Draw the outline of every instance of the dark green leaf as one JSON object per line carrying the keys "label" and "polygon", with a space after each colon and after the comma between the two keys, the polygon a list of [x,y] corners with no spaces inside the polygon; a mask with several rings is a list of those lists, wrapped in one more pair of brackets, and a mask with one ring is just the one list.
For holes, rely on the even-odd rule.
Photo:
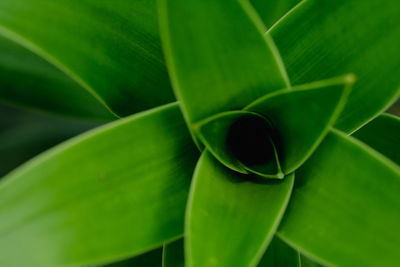
{"label": "dark green leaf", "polygon": [[383,154],[392,160],[400,166],[400,118],[392,115],[387,114],[383,114],[367,124],[353,134],[353,136],[369,145],[374,149]]}
{"label": "dark green leaf", "polygon": [[159,3],[161,32],[165,54],[173,86],[177,97],[181,102],[187,120],[191,123],[201,120],[221,112],[242,108],[255,99],[275,90],[289,87],[289,83],[274,44],[270,37],[263,34],[265,29],[255,12],[247,1],[204,0],[160,0]]}
{"label": "dark green leaf", "polygon": [[163,267],[184,267],[184,239],[180,239],[178,240],[164,245],[163,256]]}
{"label": "dark green leaf", "polygon": [[130,259],[105,265],[102,267],[163,267],[162,262],[163,254],[163,250],[162,248],[158,248],[156,249],[151,251],[140,255]]}
{"label": "dark green leaf", "polygon": [[5,105],[0,105],[0,177],[4,175],[21,164],[45,150],[69,138],[96,126],[97,124],[88,122],[62,118],[20,109]]}
{"label": "dark green leaf", "polygon": [[274,24],[291,9],[297,5],[301,0],[250,0],[254,7],[257,11],[267,28],[270,28]]}
{"label": "dark green leaf", "polygon": [[259,113],[269,120],[272,125],[274,132],[274,141],[277,147],[279,159],[284,173],[288,174],[300,167],[316,148],[322,140],[339,115],[347,99],[351,87],[354,82],[354,77],[350,75],[339,78],[304,85],[292,88],[296,90],[283,90],[269,94],[246,107],[245,110]]}
{"label": "dark green leaf", "polygon": [[325,265],[346,266],[394,266],[398,264],[398,255],[400,244],[400,233],[398,229],[400,218],[400,168],[392,162],[356,139],[335,131],[330,133],[324,140],[308,161],[296,172],[296,182],[290,203],[278,231],[278,235],[291,245]]}
{"label": "dark green leaf", "polygon": [[301,254],[300,256],[301,266],[302,267],[321,267],[323,266],[317,263],[305,256]]}
{"label": "dark green leaf", "polygon": [[[37,54],[61,70],[77,82],[80,86],[120,115],[126,115],[151,107],[173,101],[173,97],[164,63],[159,39],[155,0],[136,1],[116,0],[111,1],[97,0],[62,0],[58,1],[48,0],[35,1],[25,0],[1,0],[0,5],[0,35],[12,40]],[[64,92],[65,86],[53,91],[51,96],[47,95],[48,89],[35,84],[36,97],[48,98],[55,102],[55,106],[65,106],[65,102],[72,101],[84,102],[76,96],[63,99],[69,92]],[[26,103],[30,95],[26,88],[23,93],[9,95],[9,101],[20,103]],[[42,107],[51,108],[44,104],[38,100],[37,102]]]}
{"label": "dark green leaf", "polygon": [[192,173],[198,155],[176,103],[121,120],[88,133],[67,142],[42,155],[13,172],[3,180],[0,186],[0,266],[51,266],[92,264],[112,261],[136,255],[150,250],[182,234],[185,205]]}
{"label": "dark green leaf", "polygon": [[294,174],[290,175],[283,180],[267,180],[268,182],[249,181],[247,176],[229,170],[214,159],[210,152],[206,150],[202,155],[196,168],[190,194],[186,216],[185,233],[185,239],[186,261],[188,266],[222,266],[255,266],[263,255],[266,248],[271,240],[283,214],[289,199],[294,180]]}
{"label": "dark green leaf", "polygon": [[227,167],[235,171],[245,174],[252,173],[267,178],[283,178],[284,176],[281,169],[276,148],[271,136],[271,127],[268,120],[256,113],[245,111],[230,111],[217,114],[206,119],[193,126],[195,132],[207,149],[223,164]]}
{"label": "dark green leaf", "polygon": [[1,29],[0,31],[0,101],[9,103],[71,116],[108,120],[116,118],[105,106],[64,73],[40,57],[21,46],[1,36]]}
{"label": "dark green leaf", "polygon": [[352,132],[390,105],[396,99],[400,92],[400,54],[398,50],[400,46],[400,2],[396,0],[388,0],[384,2],[377,0],[337,0],[333,1],[319,0],[306,0],[292,12],[272,28],[270,32],[276,43],[282,56],[290,78],[293,84],[301,84],[337,76],[346,73],[355,73],[358,81],[353,89],[346,106],[335,126],[346,132]]}
{"label": "dark green leaf", "polygon": [[269,246],[266,252],[257,267],[301,267],[300,258],[299,252],[290,247],[278,238],[274,237]]}

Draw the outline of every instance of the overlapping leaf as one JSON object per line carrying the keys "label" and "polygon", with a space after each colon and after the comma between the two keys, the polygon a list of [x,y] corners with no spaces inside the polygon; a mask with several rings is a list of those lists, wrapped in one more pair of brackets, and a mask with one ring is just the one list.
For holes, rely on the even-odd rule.
{"label": "overlapping leaf", "polygon": [[300,267],[303,265],[300,261],[300,257],[299,252],[292,248],[278,238],[276,236],[270,243],[266,252],[257,267]]}
{"label": "overlapping leaf", "polygon": [[163,267],[184,267],[184,239],[180,239],[173,242],[164,245],[163,254]]}
{"label": "overlapping leaf", "polygon": [[398,263],[398,249],[400,245],[400,233],[397,229],[400,218],[400,212],[398,208],[400,204],[400,168],[391,161],[357,140],[335,131],[330,133],[321,144],[310,159],[296,172],[296,182],[290,203],[278,231],[279,236],[287,242],[301,251],[327,265],[352,266],[361,265],[392,266]]}
{"label": "overlapping leaf", "polygon": [[353,136],[362,141],[392,160],[400,166],[400,118],[392,115],[387,114],[383,114],[378,117],[363,127],[353,134]]}
{"label": "overlapping leaf", "polygon": [[[173,101],[173,96],[164,64],[159,39],[155,0],[139,1],[127,1],[123,0],[107,1],[90,0],[86,1],[70,0],[53,1],[49,0],[36,1],[18,0],[1,0],[0,5],[0,35],[11,40],[32,51],[58,68],[80,85],[81,93],[76,84],[69,82],[58,87],[50,87],[51,84],[60,84],[57,80],[60,75],[49,76],[49,84],[37,83],[47,77],[36,77],[37,66],[43,66],[39,59],[23,61],[9,70],[14,76],[10,77],[2,76],[0,82],[6,85],[12,84],[16,91],[11,93],[4,90],[0,91],[1,98],[11,102],[32,105],[58,112],[84,116],[111,117],[102,110],[96,113],[100,108],[93,104],[89,105],[93,97],[107,106],[120,115],[125,115],[162,104]],[[25,74],[35,83],[29,84],[23,80],[15,79],[15,75]],[[41,71],[45,74],[52,74],[57,71],[45,65]],[[35,90],[35,101],[30,98]],[[85,107],[85,101],[89,103]]]}
{"label": "overlapping leaf", "polygon": [[346,132],[352,132],[383,110],[392,102],[396,100],[399,94],[400,80],[400,54],[397,49],[400,45],[400,19],[399,12],[400,6],[398,0],[388,0],[384,2],[377,0],[339,0],[335,1],[313,0],[306,0],[271,29],[270,33],[276,43],[281,54],[292,84],[301,84],[336,76],[346,73],[355,73],[357,81],[346,106],[336,125],[340,129]]}
{"label": "overlapping leaf", "polygon": [[294,7],[302,0],[250,0],[250,1],[254,7],[258,12],[264,23],[267,28],[269,28]]}
{"label": "overlapping leaf", "polygon": [[184,212],[190,181],[197,155],[196,151],[177,105],[174,104],[122,120],[76,138],[44,154],[8,175],[0,185],[0,266],[45,266],[87,264],[110,261],[142,253],[182,234]]}
{"label": "overlapping leaf", "polygon": [[[259,182],[247,179],[243,175],[228,169],[222,165],[206,150],[202,155],[196,168],[189,198],[186,216],[185,236],[186,262],[188,266],[255,266],[263,255],[265,249],[271,240],[282,216],[288,202],[294,180],[294,174],[290,175],[283,180],[278,180],[266,182]],[[240,256],[236,255],[240,250]]]}
{"label": "overlapping leaf", "polygon": [[262,33],[266,30],[252,8],[247,1],[237,1],[209,0],[205,1],[189,0],[160,0],[160,24],[164,50],[167,61],[172,82],[177,98],[181,101],[182,107],[188,121],[192,123],[224,111],[242,108],[252,101],[272,91],[289,87],[289,82],[279,56],[271,39]]}

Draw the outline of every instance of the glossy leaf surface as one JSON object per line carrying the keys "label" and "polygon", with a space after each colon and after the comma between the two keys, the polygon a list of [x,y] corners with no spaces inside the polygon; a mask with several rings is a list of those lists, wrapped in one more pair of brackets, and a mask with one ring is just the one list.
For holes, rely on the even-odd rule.
{"label": "glossy leaf surface", "polygon": [[278,155],[282,169],[285,174],[289,174],[298,168],[311,154],[322,140],[339,115],[347,99],[351,86],[354,81],[354,77],[350,75],[344,77],[317,82],[292,88],[295,90],[284,90],[269,94],[246,107],[245,110],[258,113],[265,117],[271,123],[274,133],[274,142],[277,147]]}
{"label": "glossy leaf surface", "polygon": [[177,98],[181,101],[182,107],[188,121],[192,123],[221,112],[243,108],[247,104],[269,92],[279,89],[287,88],[289,83],[277,52],[272,40],[268,36],[264,36],[265,29],[250,4],[246,1],[204,0],[206,1],[188,0],[159,0],[160,23],[163,45],[170,75]]}
{"label": "glossy leaf surface", "polygon": [[143,253],[156,247],[182,234],[185,205],[192,173],[197,159],[197,153],[180,112],[178,105],[173,104],[130,117],[85,134],[61,145],[29,162],[6,177],[0,185],[0,250],[0,266],[32,266],[85,265],[112,261]]}
{"label": "glossy leaf surface", "polygon": [[278,178],[282,179],[284,175],[282,173],[276,148],[271,135],[271,127],[268,120],[256,113],[245,111],[231,111],[217,114],[206,119],[194,125],[195,132],[204,145],[213,155],[217,159],[224,165],[230,169],[245,174],[252,173],[267,178]]}
{"label": "glossy leaf surface", "polygon": [[179,239],[175,241],[164,245],[163,254],[163,267],[184,267],[184,239]]}
{"label": "glossy leaf surface", "polygon": [[392,160],[400,166],[400,118],[392,115],[387,114],[383,114],[373,120],[354,133],[353,136],[369,145],[374,149],[383,154]]}
{"label": "glossy leaf surface", "polygon": [[267,249],[261,260],[257,266],[258,267],[301,267],[300,258],[299,252],[290,247],[285,243],[278,238],[274,237]]}
{"label": "glossy leaf surface", "polygon": [[315,0],[309,0],[304,2],[297,8],[272,28],[270,32],[281,54],[292,84],[300,84],[333,77],[347,73],[354,73],[357,77],[357,82],[354,87],[344,110],[336,124],[336,127],[346,132],[352,132],[390,105],[390,103],[396,100],[400,86],[400,54],[397,49],[400,45],[400,5],[398,0],[388,0],[384,3],[379,0],[339,0],[335,1]]}
{"label": "glossy leaf surface", "polygon": [[392,162],[356,139],[335,131],[330,133],[324,140],[312,156],[296,173],[296,182],[290,203],[278,231],[279,236],[303,253],[312,257],[325,265],[350,266],[392,266],[398,263],[398,249],[400,245],[400,233],[397,229],[400,218],[400,168]]}
{"label": "glossy leaf surface", "polygon": [[[57,2],[50,0],[35,1],[19,0],[1,0],[0,5],[0,35],[10,39],[31,50],[60,69],[78,83],[93,96],[110,107],[114,112],[120,115],[127,115],[145,109],[173,101],[173,97],[160,46],[155,0],[133,1],[117,0],[113,1],[95,0],[82,1],[76,0],[62,0]],[[57,107],[65,105],[64,100],[77,101],[76,97],[63,99],[57,93],[65,95],[64,87],[54,91],[51,99],[55,102]],[[22,94],[14,95],[10,101],[23,103],[28,96]],[[48,89],[37,87],[36,94],[43,97],[48,97]]]}
{"label": "glossy leaf surface", "polygon": [[[185,234],[186,240],[185,247],[186,265],[191,266],[255,266],[263,255],[264,251],[271,240],[283,214],[289,199],[294,180],[293,174],[282,180],[263,182],[248,180],[246,176],[229,170],[212,157],[211,153],[206,150],[202,155],[196,168],[189,198],[186,215]],[[240,251],[240,257],[236,256]]]}
{"label": "glossy leaf surface", "polygon": [[0,35],[0,102],[12,104],[37,109],[44,110],[55,113],[71,116],[95,119],[104,119],[108,120],[117,118],[106,107],[92,96],[88,91],[83,88],[64,73],[38,55]]}

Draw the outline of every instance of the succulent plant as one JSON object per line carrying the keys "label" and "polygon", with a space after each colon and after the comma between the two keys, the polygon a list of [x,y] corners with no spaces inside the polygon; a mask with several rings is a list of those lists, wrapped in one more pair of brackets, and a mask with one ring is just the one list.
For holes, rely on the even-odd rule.
{"label": "succulent plant", "polygon": [[[397,266],[400,242],[400,120],[396,115],[383,114],[400,96],[400,4],[395,0],[337,0],[272,1],[252,0],[173,0],[55,1],[1,0],[0,9],[0,101],[87,120],[82,122],[41,115],[21,121],[21,125],[46,125],[44,139],[30,138],[17,149],[23,151],[27,141],[46,140],[47,147],[100,123],[105,124],[62,143],[35,157],[9,173],[0,182],[0,266],[97,266],[107,264],[114,266],[266,266]],[[0,135],[0,144],[29,135],[32,128],[24,127],[19,135],[9,134]],[[49,143],[50,136],[65,134]],[[14,151],[12,145],[0,151]],[[36,124],[45,119],[47,124]]]}

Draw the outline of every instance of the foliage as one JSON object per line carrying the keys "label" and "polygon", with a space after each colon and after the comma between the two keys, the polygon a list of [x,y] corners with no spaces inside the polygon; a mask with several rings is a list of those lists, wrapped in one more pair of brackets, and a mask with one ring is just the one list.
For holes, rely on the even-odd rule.
{"label": "foliage", "polygon": [[[0,143],[1,175],[11,170],[0,182],[0,266],[270,266],[394,266],[398,264],[400,205],[400,118],[383,113],[399,98],[400,56],[399,1],[355,0],[279,0],[271,1],[251,0],[149,0],[141,1],[69,0],[53,1],[1,0],[0,5],[0,78],[1,124]],[[42,114],[17,108],[27,107],[54,114]],[[83,132],[59,145],[54,145]]]}

